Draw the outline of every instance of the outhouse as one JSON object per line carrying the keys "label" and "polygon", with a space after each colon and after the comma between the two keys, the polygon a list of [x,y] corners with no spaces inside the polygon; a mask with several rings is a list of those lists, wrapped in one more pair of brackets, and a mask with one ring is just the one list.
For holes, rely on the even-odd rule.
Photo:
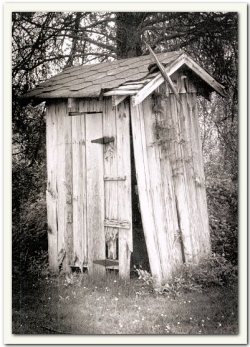
{"label": "outhouse", "polygon": [[198,120],[197,95],[201,95],[207,98],[214,91],[224,96],[224,87],[216,81],[189,56],[185,53],[179,51],[157,54],[157,57],[178,94],[178,98],[165,80],[154,59],[151,55],[90,65],[85,65],[67,68],[57,75],[22,96],[23,100],[39,102],[46,101],[47,143],[47,195],[48,235],[49,263],[52,270],[57,271],[61,269],[68,271],[73,268],[87,269],[89,273],[105,274],[106,269],[118,269],[121,277],[128,278],[130,273],[130,258],[133,251],[133,236],[131,190],[131,151],[133,151],[141,215],[151,272],[157,281],[161,282],[167,280],[178,266],[184,262],[197,262],[211,251],[201,145]]}

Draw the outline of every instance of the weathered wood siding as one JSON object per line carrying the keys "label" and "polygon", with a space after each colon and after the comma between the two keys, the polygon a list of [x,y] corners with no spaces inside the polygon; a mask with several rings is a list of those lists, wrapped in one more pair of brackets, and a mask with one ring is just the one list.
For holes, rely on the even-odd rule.
{"label": "weathered wood siding", "polygon": [[[89,192],[87,192],[89,171],[88,170],[89,164],[87,160],[86,147],[87,142],[89,146],[92,139],[86,136],[86,129],[93,126],[94,130],[97,125],[93,124],[92,126],[88,117],[88,125],[86,121],[86,115],[82,114],[81,115],[69,117],[72,122],[72,157],[73,162],[72,166],[73,184],[73,252],[72,265],[81,268],[84,266],[89,266],[88,256],[91,252],[92,238],[93,235],[88,233],[87,223],[89,227],[91,222],[87,218],[88,205],[87,194],[89,199],[91,198]],[[70,99],[68,102],[68,112],[85,112],[89,113],[94,112],[102,112],[102,102],[96,99]],[[89,129],[87,133],[91,136]],[[90,153],[92,149],[88,147]],[[96,117],[94,113],[92,117]],[[91,266],[90,273],[93,267]],[[93,181],[90,182],[92,185]]]}
{"label": "weathered wood siding", "polygon": [[139,105],[131,108],[131,115],[133,134],[135,162],[137,177],[138,190],[144,231],[151,271],[156,280],[160,283],[169,278],[174,268],[181,263],[181,250],[178,229],[178,225],[175,200],[173,180],[171,175],[167,176],[170,172],[170,166],[168,158],[162,158],[161,147],[154,145],[156,138],[156,117],[152,110],[152,99],[147,98]]}
{"label": "weathered wood siding", "polygon": [[[104,101],[92,99],[88,100],[70,99],[68,101],[54,100],[47,105],[47,154],[48,162],[47,166],[48,174],[47,198],[49,235],[49,258],[51,270],[58,271],[59,267],[65,271],[69,271],[72,266],[82,267],[87,266],[90,273],[105,274],[105,266],[95,263],[95,261],[109,259],[119,259],[119,272],[122,278],[128,278],[130,271],[130,256],[132,249],[131,183],[130,160],[129,114],[129,103],[122,103],[116,107],[112,107],[112,101],[110,97]],[[91,141],[104,136],[114,137],[114,142],[104,145]],[[68,116],[71,111],[74,116]],[[106,247],[108,252],[106,258]]]}
{"label": "weathered wood siding", "polygon": [[182,241],[184,252],[184,260],[187,262],[197,262],[205,256],[209,254],[211,250],[210,245],[210,237],[207,208],[204,170],[202,152],[199,129],[198,117],[197,100],[193,85],[189,82],[191,92],[183,93],[180,94],[181,104],[177,103],[176,99],[173,94],[163,100],[162,105],[166,121],[161,125],[165,126],[161,134],[165,141],[163,146],[166,154],[170,159],[175,190],[177,211],[179,220],[179,229],[181,233]]}
{"label": "weathered wood siding", "polygon": [[72,148],[71,143],[72,139],[71,124],[71,120],[68,116],[66,101],[57,100],[52,103],[48,103],[46,116],[47,124],[47,187],[48,225],[50,230],[48,238],[49,246],[49,254],[50,268],[57,272],[60,266],[65,271],[69,271],[69,265],[72,258],[73,242],[73,233],[72,224],[73,220],[72,209]]}
{"label": "weathered wood siding", "polygon": [[86,223],[86,191],[85,187],[86,177],[86,162],[85,158],[86,154],[86,149],[85,120],[85,116],[73,116],[72,119],[72,159],[73,163],[72,167],[73,183],[73,260],[73,265],[77,266],[81,269],[87,262],[87,246]]}
{"label": "weathered wood siding", "polygon": [[[129,103],[125,101],[121,103],[116,107],[112,107],[112,101],[110,97],[104,101],[103,120],[103,135],[109,137],[114,137],[114,142],[107,143],[104,147],[104,176],[109,178],[104,180],[105,198],[105,220],[115,220],[118,227],[105,226],[105,234],[108,254],[107,255],[109,259],[119,259],[119,275],[123,278],[129,278],[130,272],[130,260],[132,249],[132,223],[131,200],[131,172],[130,153],[129,114]],[[123,225],[127,228],[121,226],[123,221],[128,221]]]}
{"label": "weathered wood siding", "polygon": [[46,140],[47,152],[47,199],[48,221],[48,244],[50,268],[57,272],[60,266],[64,271],[69,271],[71,266],[77,266],[81,267],[87,262],[87,250],[88,238],[86,226],[86,208],[87,204],[86,199],[86,150],[85,146],[86,138],[86,131],[85,116],[68,117],[71,109],[77,111],[97,112],[101,107],[100,102],[95,100],[89,101],[71,100],[70,107],[66,100],[53,100],[53,102],[48,102],[46,106],[47,110],[46,112],[47,132]]}
{"label": "weathered wood siding", "polygon": [[178,103],[174,95],[167,90],[165,84],[158,88],[155,93],[136,106],[131,106],[131,113],[135,158],[139,195],[143,225],[152,274],[161,282],[168,279],[178,265],[184,262],[196,262],[210,252],[210,245],[203,163],[199,133],[198,115],[195,88],[190,80],[177,74],[175,84],[180,95],[181,104]]}
{"label": "weathered wood siding", "polygon": [[46,194],[47,206],[48,233],[48,242],[49,264],[51,270],[57,273],[58,269],[58,261],[57,257],[58,253],[57,247],[58,227],[58,217],[57,200],[58,196],[57,191],[57,177],[55,167],[55,159],[57,155],[57,117],[55,111],[55,104],[46,104],[46,141],[47,163],[47,190]]}
{"label": "weathered wood siding", "polygon": [[101,265],[92,262],[96,260],[105,260],[105,246],[104,223],[104,195],[103,172],[103,146],[97,143],[93,143],[90,141],[103,137],[102,120],[102,113],[92,114],[90,113],[86,115],[86,171],[87,209],[87,228],[88,250],[88,269],[90,274],[97,273],[100,275],[105,275],[105,268]]}

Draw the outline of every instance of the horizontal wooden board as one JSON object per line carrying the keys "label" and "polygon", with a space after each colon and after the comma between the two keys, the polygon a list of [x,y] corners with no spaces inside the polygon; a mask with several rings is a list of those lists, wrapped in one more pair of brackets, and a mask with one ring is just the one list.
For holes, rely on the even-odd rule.
{"label": "horizontal wooden board", "polygon": [[93,260],[94,265],[95,264],[102,265],[106,267],[108,267],[106,266],[110,267],[114,268],[114,266],[118,266],[119,265],[119,261],[117,260],[104,259],[101,259],[97,260]]}
{"label": "horizontal wooden board", "polygon": [[107,227],[117,228],[126,229],[130,229],[130,222],[125,220],[126,221],[118,220],[111,220],[105,219],[104,222],[104,226]]}
{"label": "horizontal wooden board", "polygon": [[104,176],[104,180],[107,181],[124,181],[126,180],[126,176]]}

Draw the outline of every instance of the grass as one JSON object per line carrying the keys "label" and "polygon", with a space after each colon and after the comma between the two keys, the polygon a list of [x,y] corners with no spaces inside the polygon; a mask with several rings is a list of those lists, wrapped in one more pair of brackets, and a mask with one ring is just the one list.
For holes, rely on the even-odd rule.
{"label": "grass", "polygon": [[86,275],[75,275],[70,277],[60,276],[61,277],[47,276],[38,280],[28,280],[17,283],[13,282],[13,314],[12,318],[13,322],[12,329],[13,334],[234,334],[238,333],[237,293],[236,286],[226,287],[212,287],[202,293],[194,292],[185,293],[175,296],[168,293],[162,295],[154,293],[151,288],[135,277],[131,279],[129,283],[120,280],[116,274],[108,274],[105,279],[92,279]]}

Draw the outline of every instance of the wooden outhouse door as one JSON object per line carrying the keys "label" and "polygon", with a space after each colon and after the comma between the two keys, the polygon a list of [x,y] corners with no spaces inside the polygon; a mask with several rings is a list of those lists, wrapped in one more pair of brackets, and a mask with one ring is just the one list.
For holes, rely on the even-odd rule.
{"label": "wooden outhouse door", "polygon": [[113,109],[111,99],[106,99],[102,102],[98,101],[72,100],[70,108],[66,102],[59,101],[47,104],[47,168],[48,178],[47,193],[48,221],[49,231],[48,235],[50,268],[57,272],[59,268],[69,272],[71,267],[88,268],[89,273],[104,273],[107,267],[119,269],[120,276],[124,278],[130,277],[130,257],[132,250],[131,180],[130,161],[129,110],[128,104],[123,103]]}
{"label": "wooden outhouse door", "polygon": [[112,109],[112,105],[107,100],[105,109],[103,113],[86,113],[85,118],[86,140],[86,217],[87,245],[88,251],[87,258],[89,273],[104,273],[107,268],[119,269],[119,275],[124,278],[128,278],[130,273],[130,257],[132,250],[132,224],[131,201],[130,154],[129,115],[122,105],[116,110]]}

